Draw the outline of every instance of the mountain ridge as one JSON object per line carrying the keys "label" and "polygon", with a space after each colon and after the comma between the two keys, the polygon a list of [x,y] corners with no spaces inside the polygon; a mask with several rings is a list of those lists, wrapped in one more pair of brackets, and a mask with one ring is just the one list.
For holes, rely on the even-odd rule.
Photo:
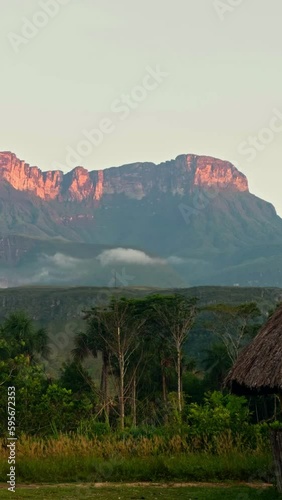
{"label": "mountain ridge", "polygon": [[89,172],[81,166],[65,174],[59,171],[42,172],[38,167],[31,167],[9,152],[0,153],[0,282],[9,286],[34,284],[108,286],[118,275],[122,284],[149,286],[181,287],[204,285],[282,286],[282,220],[277,214],[273,205],[257,197],[249,191],[247,178],[232,163],[207,156],[180,155],[175,159],[156,165],[152,163],[136,163]]}
{"label": "mountain ridge", "polygon": [[53,170],[43,171],[36,166],[31,166],[23,160],[18,159],[14,153],[6,151],[0,153],[0,179],[9,183],[14,189],[31,193],[46,201],[56,200],[61,202],[91,200],[99,202],[104,195],[123,194],[132,199],[143,199],[151,190],[156,189],[160,192],[167,192],[170,186],[171,193],[182,196],[196,187],[200,187],[235,190],[242,192],[249,191],[247,177],[229,162],[208,156],[201,156],[189,154],[177,156],[175,160],[164,162],[157,165],[153,163],[136,163],[103,169],[89,171],[82,166],[78,166],[65,174],[60,170]]}

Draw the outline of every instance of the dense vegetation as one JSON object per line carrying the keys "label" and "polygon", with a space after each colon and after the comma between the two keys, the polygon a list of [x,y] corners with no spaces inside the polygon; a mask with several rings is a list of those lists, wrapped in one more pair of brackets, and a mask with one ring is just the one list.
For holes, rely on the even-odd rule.
{"label": "dense vegetation", "polygon": [[[16,407],[18,472],[22,481],[57,481],[82,480],[88,481],[109,480],[254,480],[272,481],[273,476],[269,446],[269,423],[279,420],[280,406],[275,396],[263,399],[230,395],[223,385],[225,375],[245,344],[251,340],[264,320],[264,315],[255,303],[202,305],[197,298],[178,294],[164,295],[156,294],[135,299],[113,296],[110,300],[86,309],[83,314],[83,328],[76,332],[71,357],[63,364],[57,377],[50,376],[45,362],[52,350],[48,331],[35,323],[24,311],[13,312],[2,322],[0,330],[0,429],[3,436],[7,436],[7,386],[16,387]],[[187,351],[187,342],[192,330],[209,336],[211,340],[197,360],[193,359]],[[5,479],[6,438],[2,438],[3,457],[0,461],[0,476]]]}
{"label": "dense vegetation", "polygon": [[[4,320],[13,311],[23,310],[41,326],[47,327],[51,354],[45,362],[49,374],[53,377],[57,378],[63,362],[69,361],[73,346],[73,340],[77,332],[84,329],[85,325],[82,316],[82,310],[109,302],[112,295],[118,298],[122,296],[138,299],[150,294],[158,293],[165,296],[171,294],[171,289],[154,289],[138,287],[129,287],[115,288],[113,282],[113,286],[101,288],[97,287],[29,287],[0,289],[0,321]],[[282,300],[282,289],[268,288],[215,287],[209,286],[175,290],[188,298],[197,297],[199,307],[224,303],[232,305],[238,305],[255,301],[265,318],[268,310]],[[199,315],[189,334],[185,349],[188,357],[195,359],[199,364],[205,356],[205,351],[214,341],[214,336],[205,328],[199,327]],[[99,363],[95,363],[95,371],[98,371]],[[99,377],[98,372],[95,378]]]}

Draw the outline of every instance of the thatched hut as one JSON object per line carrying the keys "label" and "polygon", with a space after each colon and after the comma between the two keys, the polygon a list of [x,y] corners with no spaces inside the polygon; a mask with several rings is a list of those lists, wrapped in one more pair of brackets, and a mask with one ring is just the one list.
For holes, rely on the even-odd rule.
{"label": "thatched hut", "polygon": [[[242,351],[227,377],[225,383],[235,394],[255,394],[259,395],[276,394],[280,397],[282,407],[282,307],[281,305],[268,320],[251,343]],[[282,493],[282,430],[272,431],[271,438],[273,450],[278,490]]]}

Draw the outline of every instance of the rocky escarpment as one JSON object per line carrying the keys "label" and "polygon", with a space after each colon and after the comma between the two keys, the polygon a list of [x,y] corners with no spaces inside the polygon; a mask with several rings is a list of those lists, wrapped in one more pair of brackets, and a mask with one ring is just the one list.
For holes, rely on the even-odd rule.
{"label": "rocky escarpment", "polygon": [[229,162],[205,156],[187,155],[182,155],[173,160],[157,165],[150,163],[139,163],[90,172],[84,168],[80,166],[65,174],[60,170],[48,171],[43,171],[20,160],[12,152],[1,152],[0,157],[0,181],[3,180],[10,184],[15,190],[28,192],[46,201],[54,200],[63,201],[72,201],[93,200],[97,202],[105,195],[121,194],[134,199],[141,199],[145,197],[152,191],[182,195],[190,193],[197,187],[223,189],[233,191],[248,191],[248,183],[246,177],[241,173]]}
{"label": "rocky escarpment", "polygon": [[[44,172],[21,161],[13,153],[5,152],[0,154],[0,288],[22,284],[49,284],[110,286],[116,274],[121,276],[122,283],[133,283],[137,286],[188,286],[206,284],[257,286],[282,286],[282,221],[271,204],[250,193],[246,177],[229,162],[206,156],[180,155],[176,159],[156,165],[152,163],[137,163],[90,172],[80,166],[65,174],[60,171]],[[97,258],[110,249],[109,260]]]}

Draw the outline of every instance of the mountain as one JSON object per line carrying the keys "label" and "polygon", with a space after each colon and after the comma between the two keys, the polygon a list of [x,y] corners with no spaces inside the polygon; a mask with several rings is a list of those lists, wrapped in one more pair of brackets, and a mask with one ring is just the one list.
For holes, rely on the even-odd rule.
{"label": "mountain", "polygon": [[248,185],[246,177],[237,170],[231,163],[209,157],[190,155],[181,155],[174,160],[158,165],[151,163],[137,163],[120,167],[88,172],[84,167],[77,167],[65,175],[60,170],[43,172],[37,167],[32,166],[20,160],[12,152],[2,152],[0,156],[0,179],[7,182],[16,190],[34,195],[45,201],[56,200],[60,202],[78,201],[98,202],[107,196],[120,195],[122,194],[131,199],[140,200],[149,196],[151,192],[165,193],[182,196],[189,193],[196,187],[209,187],[215,185],[221,189],[228,187],[229,190],[248,192]]}
{"label": "mountain", "polygon": [[80,166],[65,174],[60,171],[43,171],[20,160],[12,152],[2,152],[0,159],[0,286],[27,284],[74,284],[103,286],[111,284],[177,287],[207,284],[215,285],[282,286],[282,221],[273,206],[250,193],[246,177],[229,162],[206,156],[180,155],[176,159],[156,165],[152,163],[138,163],[89,172]]}

